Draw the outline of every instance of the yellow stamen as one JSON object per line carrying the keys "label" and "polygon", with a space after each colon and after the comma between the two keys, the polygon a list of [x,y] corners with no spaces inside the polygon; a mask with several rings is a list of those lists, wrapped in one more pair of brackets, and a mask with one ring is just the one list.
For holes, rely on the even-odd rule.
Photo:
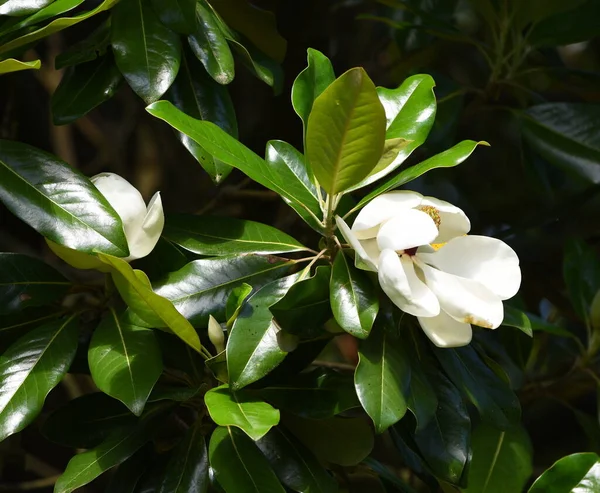
{"label": "yellow stamen", "polygon": [[438,250],[447,244],[447,242],[443,242],[445,243],[433,243],[429,245],[433,248],[433,249],[437,251]]}
{"label": "yellow stamen", "polygon": [[438,229],[439,230],[441,222],[441,217],[438,209],[432,206],[424,205],[426,206],[419,206],[417,209],[423,212],[424,212],[431,217],[435,224]]}

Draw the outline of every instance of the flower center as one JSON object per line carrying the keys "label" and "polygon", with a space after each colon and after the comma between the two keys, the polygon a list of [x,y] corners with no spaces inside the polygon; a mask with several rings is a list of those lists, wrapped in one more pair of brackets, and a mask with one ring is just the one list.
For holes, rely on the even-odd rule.
{"label": "flower center", "polygon": [[406,255],[412,256],[416,255],[416,254],[418,247],[415,247],[407,249],[402,252],[404,254],[408,254]]}
{"label": "flower center", "polygon": [[441,223],[441,217],[438,209],[432,206],[424,205],[426,206],[421,206],[417,207],[417,210],[424,212],[431,217],[435,224],[438,229],[439,230]]}

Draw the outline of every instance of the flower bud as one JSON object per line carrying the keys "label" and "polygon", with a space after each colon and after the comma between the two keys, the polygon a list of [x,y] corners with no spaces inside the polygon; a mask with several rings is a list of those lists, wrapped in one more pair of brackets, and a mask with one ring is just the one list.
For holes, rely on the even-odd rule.
{"label": "flower bud", "polygon": [[218,353],[219,353],[225,350],[225,338],[223,330],[221,326],[213,316],[209,315],[208,329],[208,333],[209,339],[214,346]]}

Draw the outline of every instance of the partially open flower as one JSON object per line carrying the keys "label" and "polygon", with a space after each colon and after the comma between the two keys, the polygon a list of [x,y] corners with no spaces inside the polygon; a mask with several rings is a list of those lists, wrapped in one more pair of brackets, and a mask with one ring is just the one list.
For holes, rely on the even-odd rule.
{"label": "partially open flower", "polygon": [[471,324],[494,329],[503,321],[503,301],[515,295],[520,287],[521,275],[518,258],[514,250],[500,240],[491,237],[467,235],[471,224],[462,210],[446,202],[411,191],[395,191],[377,197],[361,210],[351,229],[340,217],[335,218],[341,233],[355,250],[359,267],[377,272],[380,285],[393,303],[405,312],[416,316],[425,333],[438,347],[456,347],[468,344],[472,336]]}
{"label": "partially open flower", "polygon": [[[115,210],[121,219],[130,254],[125,260],[130,261],[147,256],[154,248],[160,237],[164,226],[164,216],[162,204],[159,192],[153,195],[147,207],[138,190],[125,179],[114,173],[100,173],[90,179]],[[104,265],[94,256],[79,252],[47,240],[50,247],[59,257],[75,267],[85,269],[98,268]]]}

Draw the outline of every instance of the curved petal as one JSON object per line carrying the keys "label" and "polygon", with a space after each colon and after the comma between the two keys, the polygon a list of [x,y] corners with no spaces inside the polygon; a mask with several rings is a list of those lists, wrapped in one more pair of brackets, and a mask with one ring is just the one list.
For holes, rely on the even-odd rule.
{"label": "curved petal", "polygon": [[472,337],[472,329],[470,324],[466,323],[458,322],[443,311],[441,311],[439,315],[435,317],[418,317],[418,320],[423,330],[429,339],[437,346],[443,348],[461,347],[470,344]]}
{"label": "curved petal", "polygon": [[465,213],[459,208],[445,201],[432,197],[424,197],[420,206],[430,206],[434,207],[439,211],[440,217],[439,234],[433,243],[443,243],[448,241],[455,237],[465,235],[470,231],[471,225],[469,220]]}
{"label": "curved petal", "polygon": [[431,243],[435,239],[438,234],[438,229],[433,219],[427,213],[414,209],[407,209],[398,214],[393,218],[384,223],[381,227],[377,235],[377,241],[378,245],[381,250],[388,249],[399,251],[408,249]]}
{"label": "curved petal", "polygon": [[378,275],[380,286],[393,303],[406,313],[417,316],[429,317],[436,316],[440,311],[440,306],[434,294],[417,276],[410,256],[404,254],[400,259],[395,251],[387,249],[381,252]]}
{"label": "curved petal", "polygon": [[138,190],[126,180],[117,174],[111,173],[101,173],[91,178],[92,182],[109,203],[115,210],[122,220],[125,234],[129,244],[131,238],[135,236],[142,225],[147,212],[147,208],[142,196]]}
{"label": "curved petal", "polygon": [[357,237],[362,239],[375,237],[381,223],[405,211],[419,206],[422,199],[422,195],[416,192],[410,191],[395,191],[380,195],[367,204],[359,213],[352,226],[352,230]]}
{"label": "curved petal", "polygon": [[366,270],[377,271],[377,266],[376,264],[367,253],[359,240],[355,236],[343,219],[339,216],[335,216],[336,223],[340,232],[345,239],[352,247],[362,262]]}
{"label": "curved petal", "polygon": [[439,269],[450,274],[477,281],[503,300],[508,299],[515,295],[520,287],[521,279],[521,271],[519,265],[519,259],[514,250],[505,243],[495,238],[474,235],[454,238],[436,252],[432,253],[418,254],[419,258]]}
{"label": "curved petal", "polygon": [[438,298],[441,309],[457,321],[494,329],[502,323],[503,317],[503,304],[499,297],[490,291],[479,282],[446,273],[431,267],[417,260],[419,266],[423,272],[426,284]]}
{"label": "curved petal", "polygon": [[154,248],[160,237],[163,229],[165,221],[161,197],[158,191],[152,198],[148,206],[146,215],[141,226],[128,240],[130,252],[130,256],[127,260],[133,260],[147,256]]}

